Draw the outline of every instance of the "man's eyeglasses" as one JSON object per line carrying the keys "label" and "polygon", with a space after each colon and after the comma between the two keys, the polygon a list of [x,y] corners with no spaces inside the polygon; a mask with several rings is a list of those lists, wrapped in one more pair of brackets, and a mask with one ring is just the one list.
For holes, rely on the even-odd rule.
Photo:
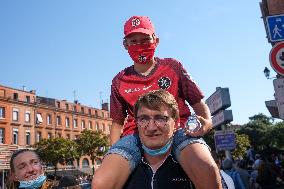
{"label": "man's eyeglasses", "polygon": [[149,124],[151,120],[153,120],[155,125],[159,127],[164,127],[168,122],[170,118],[171,117],[161,115],[157,115],[153,117],[153,118],[149,116],[144,115],[142,116],[136,117],[136,122],[138,126],[143,127],[147,127]]}

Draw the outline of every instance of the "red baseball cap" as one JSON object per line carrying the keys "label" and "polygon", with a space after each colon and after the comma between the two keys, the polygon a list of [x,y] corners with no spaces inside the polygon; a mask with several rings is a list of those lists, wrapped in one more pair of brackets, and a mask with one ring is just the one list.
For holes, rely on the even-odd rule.
{"label": "red baseball cap", "polygon": [[128,20],[127,20],[124,26],[124,31],[125,37],[132,33],[142,33],[152,35],[154,33],[155,33],[154,25],[151,23],[150,19],[146,16],[133,16]]}

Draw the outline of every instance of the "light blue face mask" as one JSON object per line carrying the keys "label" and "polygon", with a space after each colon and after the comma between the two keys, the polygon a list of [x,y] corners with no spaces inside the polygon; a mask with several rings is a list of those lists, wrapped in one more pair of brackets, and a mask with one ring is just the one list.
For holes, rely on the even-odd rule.
{"label": "light blue face mask", "polygon": [[46,176],[43,174],[38,177],[32,180],[28,181],[20,181],[19,180],[20,184],[19,188],[36,189],[42,186],[42,185],[46,179]]}
{"label": "light blue face mask", "polygon": [[142,144],[142,148],[144,149],[145,153],[149,154],[151,156],[157,156],[165,154],[170,148],[172,144],[172,138],[170,141],[161,148],[154,150],[148,148]]}

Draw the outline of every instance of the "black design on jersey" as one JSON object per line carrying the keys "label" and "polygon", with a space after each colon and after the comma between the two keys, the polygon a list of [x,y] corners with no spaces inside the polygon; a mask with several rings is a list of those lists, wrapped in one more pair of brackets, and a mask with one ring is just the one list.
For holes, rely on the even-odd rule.
{"label": "black design on jersey", "polygon": [[162,77],[158,80],[158,84],[161,89],[168,89],[171,85],[171,80],[167,77]]}

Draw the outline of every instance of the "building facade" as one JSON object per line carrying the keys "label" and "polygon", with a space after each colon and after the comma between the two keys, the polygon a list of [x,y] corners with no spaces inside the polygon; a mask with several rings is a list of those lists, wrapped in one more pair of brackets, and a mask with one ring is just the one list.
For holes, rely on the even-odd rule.
{"label": "building facade", "polygon": [[[67,138],[72,140],[77,138],[84,129],[101,130],[104,134],[109,135],[112,121],[109,117],[108,104],[103,104],[101,109],[86,106],[81,104],[76,101],[72,103],[65,100],[60,100],[51,98],[36,96],[36,91],[28,91],[16,89],[0,85],[0,168],[2,176],[4,175],[4,170],[9,169],[9,155],[16,149],[29,147],[44,138],[59,137]],[[82,157],[80,161],[74,166],[80,169],[93,166],[89,158],[87,157]]]}

